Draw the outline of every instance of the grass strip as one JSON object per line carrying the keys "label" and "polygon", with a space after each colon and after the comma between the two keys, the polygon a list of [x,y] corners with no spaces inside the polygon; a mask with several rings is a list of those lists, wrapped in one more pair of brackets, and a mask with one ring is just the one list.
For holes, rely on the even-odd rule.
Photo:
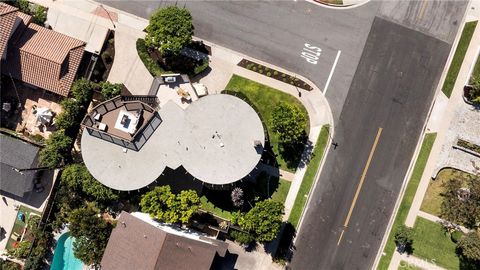
{"label": "grass strip", "polygon": [[447,97],[450,97],[462,64],[471,39],[475,29],[478,21],[474,21],[466,23],[463,30],[453,58],[443,85],[442,90]]}
{"label": "grass strip", "polygon": [[293,207],[289,216],[288,221],[296,228],[305,205],[310,191],[314,182],[316,174],[322,160],[328,139],[329,135],[329,124],[322,127],[316,144],[313,151],[312,157],[309,163],[295,200]]}
{"label": "grass strip", "polygon": [[436,137],[436,133],[429,133],[425,135],[420,152],[418,156],[410,179],[407,186],[401,203],[396,216],[391,230],[385,246],[383,254],[376,269],[387,270],[396,247],[394,240],[394,235],[396,228],[404,224],[415,195],[433,145]]}

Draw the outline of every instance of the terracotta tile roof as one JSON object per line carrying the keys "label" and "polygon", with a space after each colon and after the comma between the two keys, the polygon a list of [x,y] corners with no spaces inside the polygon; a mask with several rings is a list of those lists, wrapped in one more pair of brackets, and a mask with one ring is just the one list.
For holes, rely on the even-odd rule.
{"label": "terracotta tile roof", "polygon": [[[2,73],[9,75],[17,79],[63,96],[68,96],[72,84],[82,58],[85,45],[84,42],[35,24],[31,23],[31,16],[17,11],[16,15],[21,21],[8,42],[7,56],[3,64]],[[2,35],[2,42],[5,40]]]}
{"label": "terracotta tile roof", "polygon": [[7,47],[8,40],[13,30],[14,23],[17,16],[17,8],[13,7],[2,2],[0,2],[0,26],[1,24],[0,31],[0,58],[2,58]]}
{"label": "terracotta tile roof", "polygon": [[223,246],[219,247],[208,243],[171,234],[164,231],[125,212],[122,212],[116,226],[111,235],[102,259],[101,266],[101,270],[128,270],[132,269],[153,270],[188,270],[192,269],[201,270],[209,270],[218,251],[220,256],[224,256],[226,249],[226,244],[222,242]]}

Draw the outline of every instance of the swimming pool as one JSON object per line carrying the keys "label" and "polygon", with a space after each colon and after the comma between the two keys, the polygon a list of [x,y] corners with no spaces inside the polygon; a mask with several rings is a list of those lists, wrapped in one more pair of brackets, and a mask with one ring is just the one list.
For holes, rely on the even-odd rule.
{"label": "swimming pool", "polygon": [[74,238],[69,235],[69,233],[65,233],[60,236],[57,242],[57,244],[55,248],[53,261],[51,266],[51,270],[80,270],[85,266],[82,262],[74,256],[73,252],[73,248]]}

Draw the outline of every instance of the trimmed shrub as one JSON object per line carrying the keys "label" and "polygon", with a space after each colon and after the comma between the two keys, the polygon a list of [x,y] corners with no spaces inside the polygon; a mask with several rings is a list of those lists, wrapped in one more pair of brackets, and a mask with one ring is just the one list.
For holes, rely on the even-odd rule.
{"label": "trimmed shrub", "polygon": [[230,230],[229,232],[229,236],[231,237],[237,242],[242,245],[248,245],[252,243],[255,239],[254,238],[251,234],[248,233],[235,230]]}
{"label": "trimmed shrub", "polygon": [[272,73],[271,75],[271,72],[267,72],[266,76],[271,77]]}
{"label": "trimmed shrub", "polygon": [[194,75],[197,75],[203,72],[203,71],[209,67],[209,62],[210,61],[206,60],[200,65],[195,67],[194,70]]}

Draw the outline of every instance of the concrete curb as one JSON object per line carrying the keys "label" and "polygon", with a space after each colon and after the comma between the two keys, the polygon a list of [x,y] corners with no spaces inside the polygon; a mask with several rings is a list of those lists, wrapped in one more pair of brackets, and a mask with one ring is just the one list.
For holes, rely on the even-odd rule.
{"label": "concrete curb", "polygon": [[306,0],[306,1],[316,5],[319,6],[331,9],[338,10],[352,9],[358,7],[359,7],[371,1],[372,0],[357,0],[351,1],[354,3],[344,4],[340,4],[342,5],[325,2],[321,0]]}

